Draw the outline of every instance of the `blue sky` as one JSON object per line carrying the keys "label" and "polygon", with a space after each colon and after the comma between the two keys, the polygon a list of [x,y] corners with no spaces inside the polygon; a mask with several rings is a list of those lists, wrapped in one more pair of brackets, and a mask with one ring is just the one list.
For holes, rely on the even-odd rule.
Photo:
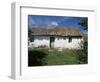
{"label": "blue sky", "polygon": [[48,16],[34,15],[29,15],[28,18],[28,22],[29,28],[34,28],[32,27],[39,28],[37,27],[42,28],[43,27],[52,28],[57,27],[57,26],[62,28],[65,27],[67,28],[68,27],[78,28],[80,31],[84,31],[83,30],[81,26],[80,24],[79,26],[80,19],[85,18],[83,17],[77,17],[63,16]]}

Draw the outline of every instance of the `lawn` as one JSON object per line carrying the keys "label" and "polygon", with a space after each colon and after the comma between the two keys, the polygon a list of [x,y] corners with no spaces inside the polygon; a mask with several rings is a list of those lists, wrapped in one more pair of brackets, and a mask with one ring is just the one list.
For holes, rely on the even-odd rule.
{"label": "lawn", "polygon": [[28,51],[28,66],[40,66],[55,65],[65,65],[80,64],[87,64],[87,60],[88,62],[87,58],[87,54],[85,54],[83,50],[75,50],[63,49],[62,51],[58,51],[57,49],[41,48],[34,48]]}

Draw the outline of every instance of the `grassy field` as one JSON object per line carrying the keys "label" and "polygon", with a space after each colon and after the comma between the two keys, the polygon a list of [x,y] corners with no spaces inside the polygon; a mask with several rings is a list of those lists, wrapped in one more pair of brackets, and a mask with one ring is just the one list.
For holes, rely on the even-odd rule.
{"label": "grassy field", "polygon": [[87,54],[85,54],[83,50],[75,50],[63,49],[62,51],[58,51],[57,49],[41,48],[34,48],[28,51],[28,65],[31,66],[40,66],[55,65],[64,65],[79,64],[87,64],[87,60],[88,62],[87,58]]}

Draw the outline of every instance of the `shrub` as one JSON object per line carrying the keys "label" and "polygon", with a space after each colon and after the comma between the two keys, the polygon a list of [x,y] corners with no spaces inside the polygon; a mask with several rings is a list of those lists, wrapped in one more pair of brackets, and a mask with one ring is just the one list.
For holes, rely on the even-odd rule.
{"label": "shrub", "polygon": [[82,51],[81,49],[78,53],[78,56],[79,64],[87,64],[88,62],[88,45],[86,40],[83,44],[83,46]]}

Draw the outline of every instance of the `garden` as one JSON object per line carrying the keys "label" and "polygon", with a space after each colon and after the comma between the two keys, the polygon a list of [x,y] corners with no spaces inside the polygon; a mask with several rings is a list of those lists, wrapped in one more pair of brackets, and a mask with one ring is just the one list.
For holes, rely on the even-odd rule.
{"label": "garden", "polygon": [[87,51],[87,47],[83,47],[85,48],[77,50],[67,49],[62,49],[60,52],[58,49],[54,49],[53,47],[53,49],[49,48],[33,48],[30,50],[28,50],[28,66],[43,66],[58,65],[72,65],[83,64],[87,64],[88,62]]}

